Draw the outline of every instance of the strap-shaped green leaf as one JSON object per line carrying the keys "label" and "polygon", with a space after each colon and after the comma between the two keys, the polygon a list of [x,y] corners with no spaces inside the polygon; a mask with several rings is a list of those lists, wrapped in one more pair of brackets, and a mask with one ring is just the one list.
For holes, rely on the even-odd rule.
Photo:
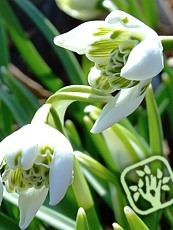
{"label": "strap-shaped green leaf", "polygon": [[55,91],[61,87],[62,85],[62,81],[55,76],[50,68],[45,62],[40,55],[32,43],[27,37],[20,23],[9,4],[7,0],[1,0],[0,3],[0,18],[2,18],[5,22],[11,38],[22,56],[29,67],[44,85],[48,88],[53,91]]}
{"label": "strap-shaped green leaf", "polygon": [[22,8],[22,10],[26,13],[40,30],[48,41],[57,55],[58,55],[58,57],[61,61],[64,67],[68,74],[68,76],[72,84],[86,84],[86,79],[83,73],[77,60],[73,54],[73,53],[64,49],[57,47],[53,42],[54,37],[58,35],[59,33],[52,23],[29,1],[27,0],[21,0],[23,1],[18,0],[14,0],[14,1],[18,6]]}

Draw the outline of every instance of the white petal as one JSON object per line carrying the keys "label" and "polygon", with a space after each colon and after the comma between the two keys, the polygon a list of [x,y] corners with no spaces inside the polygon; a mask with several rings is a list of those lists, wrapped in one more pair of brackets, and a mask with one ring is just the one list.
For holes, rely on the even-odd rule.
{"label": "white petal", "polygon": [[1,177],[0,178],[0,206],[3,198],[3,185]]}
{"label": "white petal", "polygon": [[59,138],[58,142],[59,146],[57,146],[57,150],[55,152],[55,156],[52,161],[49,174],[50,176],[50,192],[49,190],[50,196],[50,200],[49,205],[54,205],[61,201],[62,197],[63,198],[72,179],[73,163],[73,151],[71,146],[67,139],[63,136],[63,138]]}
{"label": "white petal", "polygon": [[79,54],[84,54],[87,47],[94,41],[94,37],[93,34],[97,29],[99,27],[107,25],[108,24],[103,21],[90,21],[82,24],[68,32],[61,35],[56,36],[54,39],[54,43],[59,46],[70,50],[78,53]]}
{"label": "white petal", "polygon": [[42,189],[37,189],[31,188],[26,191],[26,192],[19,195],[19,199],[18,203],[19,203],[20,214],[20,218],[19,227],[22,229],[26,229],[35,216],[37,212],[43,203],[47,195],[48,191],[48,189],[44,187],[40,188]]}
{"label": "white petal", "polygon": [[158,36],[153,36],[146,39],[137,45],[131,52],[128,58],[126,65],[122,68],[121,72],[121,76],[127,79],[132,80],[143,80],[151,78],[155,76],[160,73],[163,68],[163,56],[162,51],[163,49],[161,44],[158,38]]}
{"label": "white petal", "polygon": [[125,89],[121,90],[118,94],[105,105],[91,130],[92,133],[99,133],[110,127],[110,126],[124,118],[131,114],[140,104],[145,96],[145,92],[141,95],[139,97],[139,89],[141,89],[141,85],[136,86],[129,89]]}
{"label": "white petal", "polygon": [[[143,28],[151,30],[153,30],[147,26],[142,22],[136,18],[129,14],[120,10],[114,10],[116,11],[112,11],[105,19],[106,22],[110,24],[114,24],[116,28],[118,25],[118,27],[127,28]],[[123,21],[124,18],[124,23]]]}

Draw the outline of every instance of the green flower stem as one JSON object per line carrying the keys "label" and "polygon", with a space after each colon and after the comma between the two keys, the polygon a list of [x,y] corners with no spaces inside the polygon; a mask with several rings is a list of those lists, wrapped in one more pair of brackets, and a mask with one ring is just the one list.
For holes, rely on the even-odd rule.
{"label": "green flower stem", "polygon": [[91,229],[99,230],[101,229],[100,224],[98,219],[97,214],[95,210],[94,204],[89,188],[86,181],[79,164],[78,161],[77,157],[75,155],[74,160],[74,179],[72,185],[75,196],[79,207],[81,207],[85,210],[88,221],[89,227]]}
{"label": "green flower stem", "polygon": [[94,174],[99,177],[110,183],[111,199],[112,199],[113,207],[116,219],[118,220],[121,225],[127,228],[127,222],[124,215],[123,210],[124,206],[128,204],[127,203],[125,197],[124,198],[123,193],[120,182],[120,176],[118,172],[115,175],[97,161],[90,157],[85,154],[82,153],[78,151],[76,153],[76,157],[79,161],[82,166],[87,169]]}
{"label": "green flower stem", "polygon": [[173,36],[159,36],[163,46],[165,52],[166,51],[172,49],[173,49]]}
{"label": "green flower stem", "polygon": [[102,91],[94,89],[92,87],[80,85],[74,85],[66,87],[65,87],[58,91],[54,94],[48,98],[47,103],[52,105],[56,110],[60,118],[62,125],[64,124],[64,117],[66,110],[70,104],[76,101],[79,101],[91,103],[98,103],[96,102],[103,103],[108,103],[109,101],[112,97],[112,95],[103,93]]}
{"label": "green flower stem", "polygon": [[79,208],[77,215],[76,224],[76,230],[89,230],[89,227],[87,219],[86,214],[83,208]]}
{"label": "green flower stem", "polygon": [[50,113],[53,119],[55,126],[61,133],[65,134],[63,127],[60,120],[59,116],[57,112],[53,106],[51,106],[50,109]]}
{"label": "green flower stem", "polygon": [[160,115],[158,109],[154,96],[154,95],[151,84],[148,88],[146,95],[146,102],[148,118],[149,130],[149,134],[150,146],[153,154],[162,155],[163,153],[163,132]]}
{"label": "green flower stem", "polygon": [[[37,111],[34,116],[31,122],[32,123],[43,123],[55,126],[61,133],[65,134],[64,130],[63,129],[62,125],[60,121],[59,116],[54,107],[50,104],[45,104],[38,110]],[[50,116],[51,114],[51,118]]]}
{"label": "green flower stem", "polygon": [[51,103],[56,102],[60,100],[67,100],[78,101],[89,102],[91,103],[96,102],[107,103],[113,97],[110,95],[105,94],[99,90],[94,89],[88,86],[79,85],[77,86],[71,86],[65,87],[58,91],[54,94],[48,98],[47,103]]}

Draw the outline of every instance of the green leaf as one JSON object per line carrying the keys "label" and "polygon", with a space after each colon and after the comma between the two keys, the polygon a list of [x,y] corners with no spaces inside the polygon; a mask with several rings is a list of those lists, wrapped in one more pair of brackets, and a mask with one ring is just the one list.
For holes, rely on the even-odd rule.
{"label": "green leaf", "polygon": [[77,202],[79,206],[84,208],[87,216],[89,227],[98,230],[100,229],[100,224],[97,215],[94,205],[94,203],[90,190],[83,174],[81,168],[77,159],[75,155],[74,160],[74,179],[72,185],[73,189]]}
{"label": "green leaf", "polygon": [[14,222],[14,219],[10,217],[9,216],[4,214],[1,212],[0,213],[0,228],[1,230],[5,230],[10,229],[17,230],[19,229],[18,224],[15,220]]}
{"label": "green leaf", "polygon": [[126,206],[124,209],[125,214],[131,229],[132,230],[149,230],[149,229],[145,224],[135,213],[130,207]]}
{"label": "green leaf", "polygon": [[20,53],[29,67],[44,85],[48,88],[53,91],[55,91],[61,87],[62,85],[62,81],[55,76],[49,66],[47,65],[31,42],[27,37],[22,27],[12,9],[9,4],[7,0],[1,0],[0,3],[0,16],[4,21],[10,34],[10,36]]}
{"label": "green leaf", "polygon": [[0,19],[0,45],[1,49],[0,56],[0,66],[4,66],[8,67],[7,66],[9,63],[9,56],[8,43],[6,31],[5,24],[3,21],[3,20]]}
{"label": "green leaf", "polygon": [[29,1],[27,0],[14,0],[15,3],[21,8],[40,30],[48,41],[55,52],[58,56],[68,74],[68,76],[72,84],[87,84],[87,81],[78,62],[73,53],[64,49],[57,47],[53,42],[54,37],[58,35],[59,33],[52,23]]}
{"label": "green leaf", "polygon": [[13,76],[10,74],[8,70],[4,67],[0,69],[3,79],[4,83],[6,83],[6,84],[15,97],[16,99],[22,106],[28,116],[28,120],[32,118],[34,114],[39,107],[40,105],[36,97],[21,83]]}
{"label": "green leaf", "polygon": [[146,101],[148,118],[149,134],[150,145],[152,150],[153,155],[154,154],[161,155],[163,154],[163,132],[160,115],[158,109],[154,96],[153,91],[151,86],[149,86],[149,87],[146,94]]}
{"label": "green leaf", "polygon": [[123,228],[119,225],[117,223],[113,223],[112,226],[113,226],[113,230],[123,230]]}
{"label": "green leaf", "polygon": [[79,208],[77,215],[76,224],[76,230],[89,230],[88,222],[87,219],[86,214],[83,208]]}

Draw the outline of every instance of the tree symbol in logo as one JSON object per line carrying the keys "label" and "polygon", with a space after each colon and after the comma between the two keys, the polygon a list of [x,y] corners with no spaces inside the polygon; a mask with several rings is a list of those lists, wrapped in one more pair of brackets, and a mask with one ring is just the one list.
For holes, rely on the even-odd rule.
{"label": "tree symbol in logo", "polygon": [[150,203],[153,208],[159,208],[161,205],[161,191],[169,191],[170,189],[168,185],[167,186],[168,181],[169,183],[170,177],[165,176],[164,177],[162,172],[158,167],[157,172],[155,177],[153,174],[152,175],[150,168],[146,164],[143,170],[136,170],[136,172],[140,178],[138,181],[137,185],[133,185],[128,188],[133,192],[133,198],[135,202],[137,202],[140,196],[141,196]]}
{"label": "tree symbol in logo", "polygon": [[121,177],[121,183],[127,196],[129,202],[134,211],[142,215],[146,215],[160,209],[164,208],[173,204],[173,197],[171,191],[173,187],[173,172],[171,167],[167,159],[162,156],[158,156],[156,155],[143,160],[132,165],[123,170]]}

